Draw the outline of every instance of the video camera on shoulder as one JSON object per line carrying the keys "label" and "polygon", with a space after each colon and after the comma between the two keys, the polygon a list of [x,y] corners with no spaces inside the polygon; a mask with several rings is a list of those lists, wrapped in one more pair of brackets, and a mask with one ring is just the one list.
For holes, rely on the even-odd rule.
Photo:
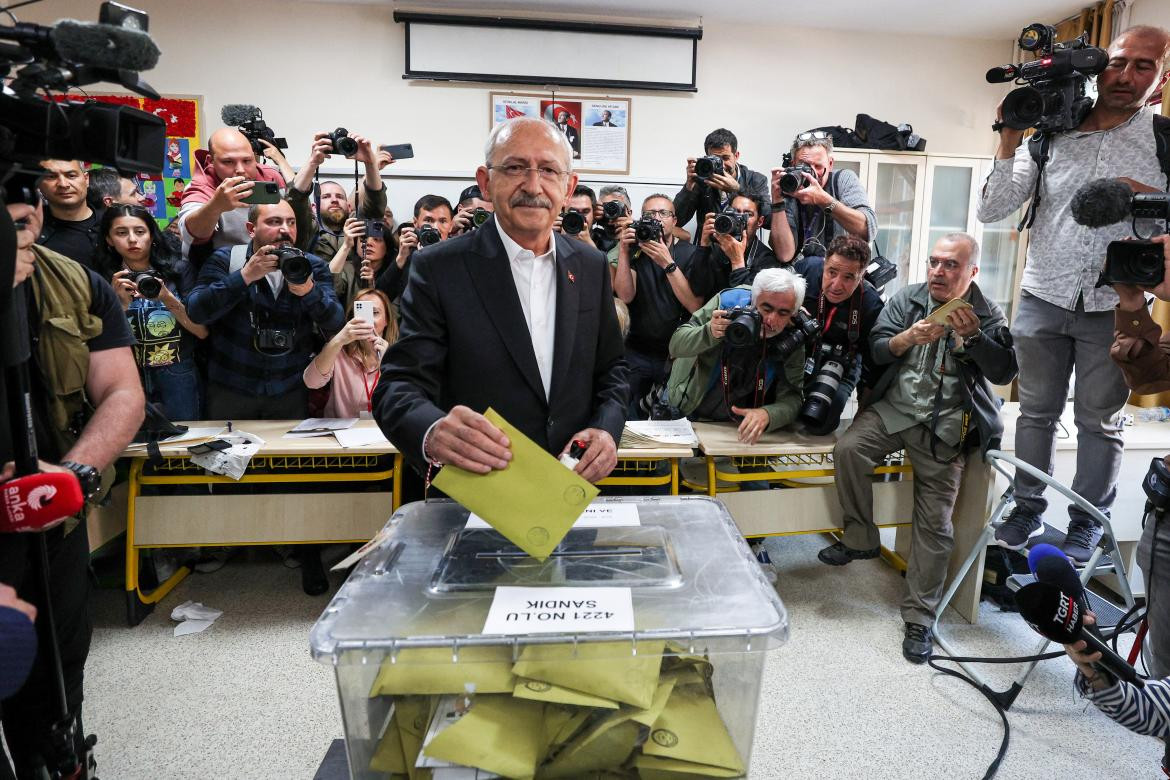
{"label": "video camera on shoulder", "polygon": [[742,240],[743,236],[747,229],[748,215],[734,209],[729,206],[715,216],[713,227],[716,233],[728,235],[738,241]]}
{"label": "video camera on shoulder", "polygon": [[715,175],[721,175],[725,174],[724,160],[720,157],[712,155],[707,155],[696,159],[694,167],[696,177],[702,181],[707,181]]}
{"label": "video camera on shoulder", "polygon": [[1003,101],[1003,125],[1019,130],[1034,128],[1039,132],[1058,132],[1074,129],[1082,123],[1093,106],[1093,99],[1086,94],[1087,78],[1101,73],[1107,67],[1109,56],[1103,48],[1089,45],[1085,34],[1072,41],[1055,43],[1055,27],[1037,23],[1024,28],[1018,40],[1019,49],[1036,54],[1037,59],[1029,62],[992,68],[985,74],[988,83],[1016,82],[1023,85],[1010,92]]}
{"label": "video camera on shoulder", "polygon": [[642,217],[632,223],[631,227],[634,229],[636,238],[639,243],[661,241],[664,235],[663,226],[661,222],[657,219],[652,217]]}
{"label": "video camera on shoulder", "polygon": [[259,141],[263,139],[278,149],[288,149],[286,138],[276,136],[274,131],[264,121],[261,109],[254,105],[242,104],[230,104],[224,106],[221,112],[221,119],[225,125],[234,126],[247,138],[255,155],[259,158],[264,155],[265,150]]}

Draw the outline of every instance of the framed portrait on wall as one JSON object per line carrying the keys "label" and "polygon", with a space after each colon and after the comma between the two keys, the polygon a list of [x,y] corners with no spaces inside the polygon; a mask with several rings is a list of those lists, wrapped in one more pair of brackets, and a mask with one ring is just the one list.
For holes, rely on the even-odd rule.
{"label": "framed portrait on wall", "polygon": [[494,127],[498,123],[521,116],[540,117],[555,125],[566,137],[573,152],[573,168],[580,173],[605,173],[629,175],[629,153],[631,98],[601,98],[540,94],[492,92],[490,96],[491,102],[490,125]]}

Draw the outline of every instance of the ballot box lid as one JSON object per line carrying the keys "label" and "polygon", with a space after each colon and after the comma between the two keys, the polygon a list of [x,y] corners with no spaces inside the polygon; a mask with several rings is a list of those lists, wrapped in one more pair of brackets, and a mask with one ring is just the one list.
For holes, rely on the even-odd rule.
{"label": "ballot box lid", "polygon": [[[378,650],[392,654],[411,648],[450,648],[456,654],[467,647],[555,643],[604,642],[609,646],[661,648],[665,640],[689,652],[760,652],[776,648],[788,638],[788,613],[722,503],[709,497],[671,497],[599,498],[592,507],[611,521],[584,528],[579,520],[551,557],[541,562],[526,555],[490,527],[470,523],[468,510],[451,501],[416,502],[399,508],[387,525],[381,541],[357,564],[313,628],[310,640],[314,656],[323,662],[351,651]],[[595,587],[629,589],[633,612],[633,630],[594,630],[543,626],[528,633],[524,628],[486,633],[488,616],[500,586],[540,588],[550,603],[570,603],[576,588]]]}

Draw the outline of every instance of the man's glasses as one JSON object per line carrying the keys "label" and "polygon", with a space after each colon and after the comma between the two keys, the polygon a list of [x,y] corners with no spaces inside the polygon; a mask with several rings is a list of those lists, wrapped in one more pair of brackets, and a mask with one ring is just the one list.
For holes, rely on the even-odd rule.
{"label": "man's glasses", "polygon": [[528,177],[532,171],[537,172],[540,178],[546,181],[558,181],[563,177],[569,175],[569,172],[559,170],[550,166],[529,167],[521,164],[508,164],[497,166],[487,165],[488,170],[495,170],[501,172],[507,179],[518,180]]}
{"label": "man's glasses", "polygon": [[941,266],[946,272],[953,272],[959,270],[962,266],[960,263],[952,259],[931,256],[928,260],[929,269],[935,269]]}
{"label": "man's glasses", "polygon": [[648,210],[643,210],[642,215],[646,217],[660,218],[673,217],[675,213],[674,211],[666,209],[650,209]]}
{"label": "man's glasses", "polygon": [[827,131],[817,130],[803,132],[797,135],[795,140],[798,142],[803,142],[827,140],[831,138]]}

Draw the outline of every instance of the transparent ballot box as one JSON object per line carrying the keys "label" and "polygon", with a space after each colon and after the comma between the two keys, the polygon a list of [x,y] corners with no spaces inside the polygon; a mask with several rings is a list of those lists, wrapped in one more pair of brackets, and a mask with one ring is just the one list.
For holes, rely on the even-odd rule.
{"label": "transparent ballot box", "polygon": [[392,516],[380,542],[356,567],[310,632],[313,657],[334,665],[351,778],[647,778],[742,777],[748,770],[766,654],[788,639],[788,614],[721,503],[705,496],[597,499],[546,561],[531,558],[455,502],[437,501],[405,505]]}

